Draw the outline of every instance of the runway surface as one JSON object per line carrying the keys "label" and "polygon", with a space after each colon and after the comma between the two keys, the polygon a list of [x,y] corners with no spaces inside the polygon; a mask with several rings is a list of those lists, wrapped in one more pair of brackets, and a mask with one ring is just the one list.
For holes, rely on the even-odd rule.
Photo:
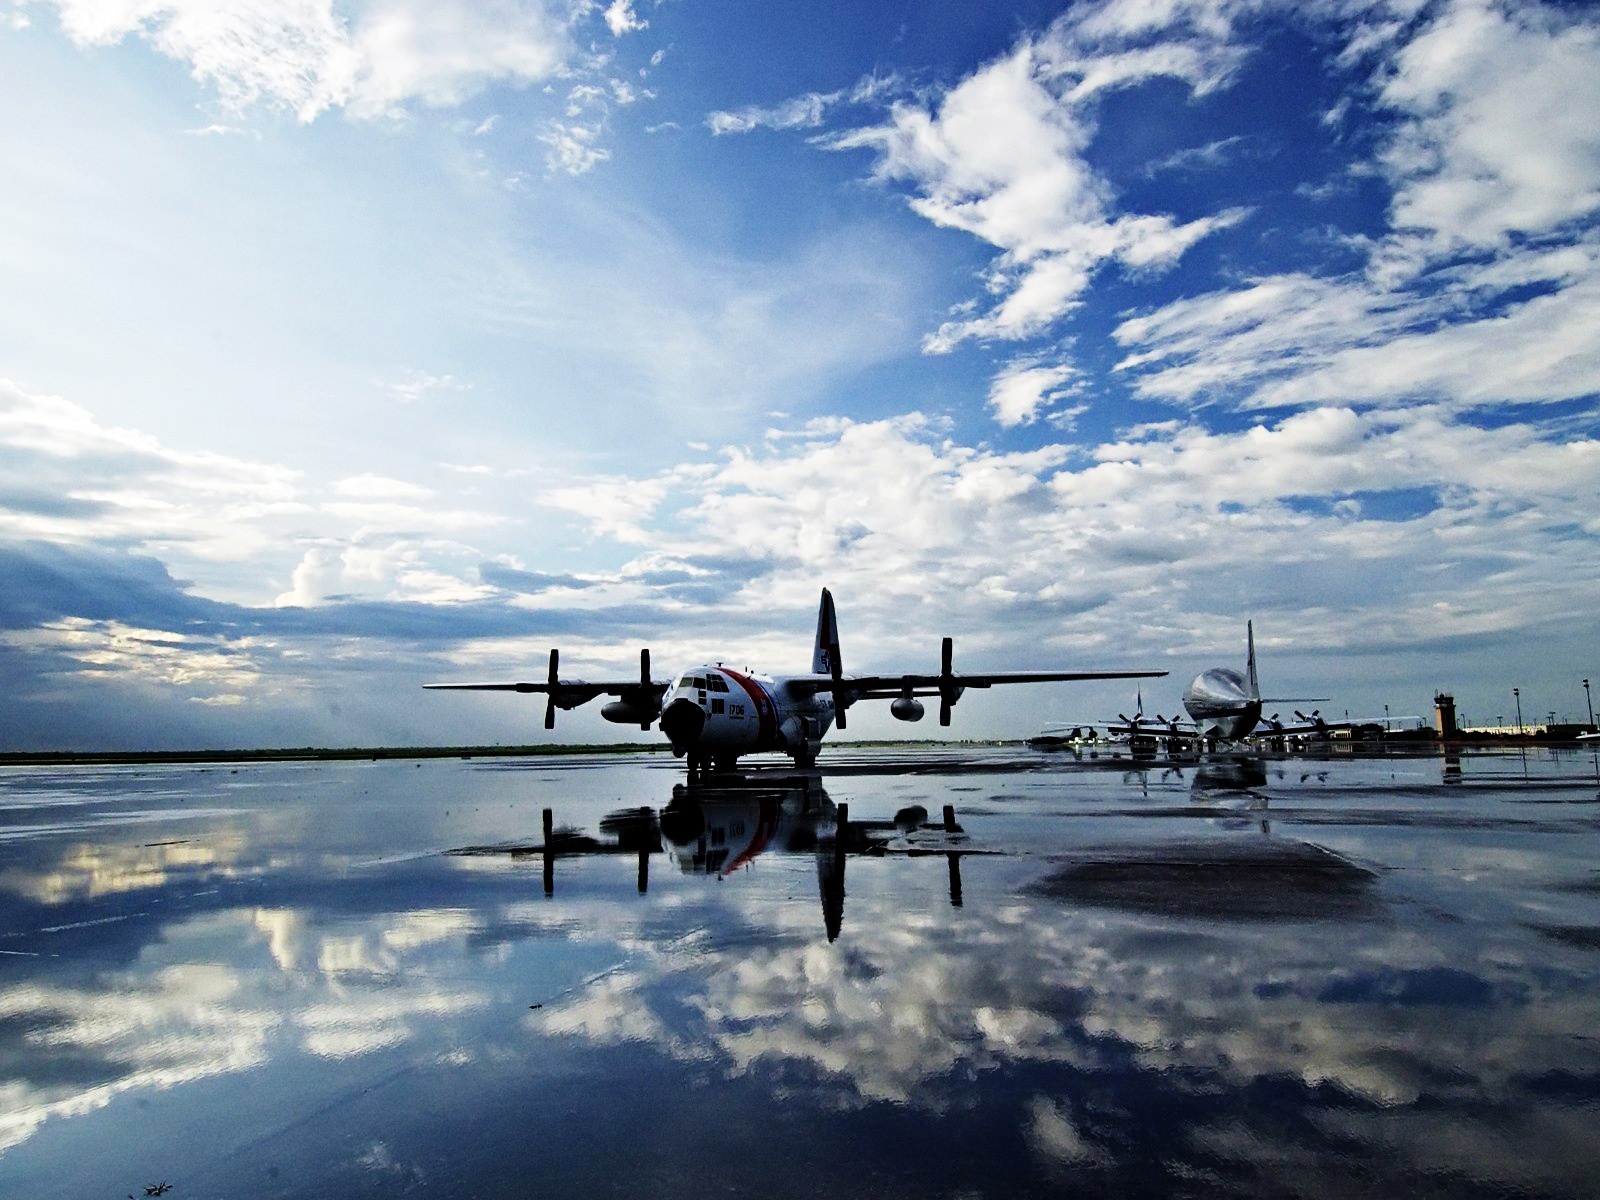
{"label": "runway surface", "polygon": [[833,747],[813,777],[773,764],[690,790],[667,757],[0,770],[0,1188],[16,1197],[223,1197],[695,1195],[958,1197],[1087,1194],[1189,1196],[1593,1196],[1600,1187],[1600,749],[1435,756],[1132,761],[1001,749],[860,754]]}

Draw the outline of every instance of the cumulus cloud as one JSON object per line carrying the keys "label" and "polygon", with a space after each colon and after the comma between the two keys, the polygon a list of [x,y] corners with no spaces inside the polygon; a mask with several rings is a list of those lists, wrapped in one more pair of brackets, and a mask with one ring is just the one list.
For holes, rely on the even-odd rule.
{"label": "cumulus cloud", "polygon": [[162,0],[137,6],[101,0],[52,0],[67,34],[82,45],[109,45],[135,34],[162,53],[187,64],[196,78],[215,87],[224,104],[238,109],[261,101],[286,108],[306,122],[335,107],[361,118],[392,114],[411,101],[433,106],[452,106],[495,81],[522,85],[554,76],[571,52],[567,10],[543,0],[492,0],[488,3],[422,0],[369,0],[337,7],[329,0],[269,0],[263,3]]}
{"label": "cumulus cloud", "polygon": [[1591,115],[1600,108],[1600,31],[1584,14],[1543,6],[1508,6],[1480,0],[1463,0],[1442,7],[1435,18],[1396,55],[1382,87],[1381,100],[1403,118],[1381,160],[1396,188],[1392,217],[1397,228],[1423,231],[1442,242],[1478,247],[1497,246],[1514,234],[1539,234],[1600,211],[1600,131]]}
{"label": "cumulus cloud", "polygon": [[1600,37],[1591,25],[1552,8],[1466,2],[1440,6],[1412,30],[1394,23],[1343,27],[1347,60],[1371,63],[1378,103],[1399,119],[1380,144],[1378,163],[1393,191],[1390,233],[1369,243],[1367,270],[1334,279],[1295,274],[1264,275],[1227,290],[1187,297],[1121,322],[1114,337],[1131,351],[1119,365],[1137,395],[1189,404],[1220,402],[1255,408],[1287,405],[1444,403],[1476,408],[1573,400],[1600,392],[1600,269],[1595,234],[1583,223],[1600,208],[1600,143],[1582,98],[1600,86]]}
{"label": "cumulus cloud", "polygon": [[1133,271],[1169,268],[1195,243],[1244,219],[1246,212],[1237,208],[1184,222],[1163,214],[1117,213],[1113,189],[1085,158],[1096,130],[1093,100],[1103,92],[1160,76],[1177,77],[1201,93],[1223,81],[1238,53],[1200,44],[1123,53],[1118,48],[1085,43],[1085,27],[1063,20],[1037,39],[1025,39],[1009,53],[968,76],[930,106],[908,101],[894,105],[887,123],[834,136],[824,143],[835,149],[870,148],[878,154],[877,178],[911,187],[913,210],[933,223],[971,233],[1002,252],[988,272],[987,290],[1001,298],[985,313],[950,320],[925,341],[927,350],[945,353],[968,339],[1020,340],[1040,334],[1077,307],[1100,269],[1114,261]]}
{"label": "cumulus cloud", "polygon": [[1034,359],[1017,359],[1006,366],[990,384],[989,405],[997,421],[1003,426],[1014,426],[1033,422],[1040,412],[1072,393],[1069,384],[1076,374],[1070,366],[1063,364],[1049,365]]}
{"label": "cumulus cloud", "polygon": [[613,0],[604,11],[603,18],[612,35],[619,38],[628,33],[648,28],[648,21],[640,18],[634,10],[632,0]]}
{"label": "cumulus cloud", "polygon": [[[871,630],[876,652],[887,659],[925,606],[950,627],[969,621],[994,640],[996,614],[1007,613],[1005,643],[1050,644],[1069,612],[1074,646],[1122,646],[1130,623],[1198,634],[1209,618],[1189,609],[1236,598],[1256,611],[1318,609],[1317,637],[1325,644],[1363,645],[1376,629],[1401,642],[1507,631],[1581,610],[1580,564],[1594,558],[1593,542],[1572,530],[1600,508],[1600,444],[1525,423],[1488,430],[1457,420],[1443,407],[1370,412],[1330,406],[1222,433],[1188,421],[1149,427],[1078,457],[1068,446],[1007,454],[953,443],[927,418],[820,425],[760,452],[731,447],[713,471],[599,481],[596,493],[571,492],[572,511],[582,514],[590,496],[649,498],[635,507],[591,516],[596,533],[677,556],[744,556],[768,564],[725,601],[730,609],[766,607],[822,578],[851,600],[852,620]],[[1384,497],[1419,494],[1429,496],[1422,510],[1394,514]]]}

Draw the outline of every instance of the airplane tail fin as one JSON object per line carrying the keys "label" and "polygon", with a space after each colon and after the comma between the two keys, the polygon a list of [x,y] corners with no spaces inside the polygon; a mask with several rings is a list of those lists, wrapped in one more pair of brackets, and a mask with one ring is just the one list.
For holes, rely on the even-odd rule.
{"label": "airplane tail fin", "polygon": [[1258,682],[1256,658],[1253,636],[1253,621],[1247,623],[1247,678],[1250,700],[1260,700],[1260,691]]}
{"label": "airplane tail fin", "polygon": [[828,675],[842,670],[837,622],[833,599],[828,589],[824,588],[821,595],[812,667],[813,674]]}

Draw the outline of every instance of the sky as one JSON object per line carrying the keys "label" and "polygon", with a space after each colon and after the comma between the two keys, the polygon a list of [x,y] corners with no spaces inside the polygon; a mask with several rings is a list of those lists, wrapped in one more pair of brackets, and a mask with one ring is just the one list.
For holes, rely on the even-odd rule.
{"label": "sky", "polygon": [[[726,0],[0,0],[0,749],[32,750],[637,740],[588,706],[545,735],[537,699],[421,690],[423,681],[542,678],[552,645],[567,676],[626,678],[649,646],[658,674],[712,659],[775,673],[806,669],[820,587],[836,595],[846,671],[935,670],[946,633],[961,668],[1167,669],[1141,690],[1146,712],[1174,710],[1186,680],[1209,665],[1243,666],[1245,620],[1254,620],[1265,692],[1330,698],[1325,714],[1427,714],[1444,688],[1470,723],[1540,719],[1582,719],[1600,637],[1600,8],[1572,3],[1128,0],[1097,4],[741,3]],[[1136,689],[1123,683],[1002,689],[964,699],[950,734],[998,738],[1131,709]],[[850,735],[938,734],[858,705]]]}

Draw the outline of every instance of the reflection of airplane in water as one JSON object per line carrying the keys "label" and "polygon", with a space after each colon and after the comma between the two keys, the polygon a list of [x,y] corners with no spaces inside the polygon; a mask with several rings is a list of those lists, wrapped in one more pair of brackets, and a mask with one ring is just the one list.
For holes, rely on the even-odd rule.
{"label": "reflection of airplane in water", "polygon": [[[1123,772],[1124,783],[1142,787],[1149,799],[1151,783],[1171,790],[1174,781],[1188,784],[1189,805],[1131,809],[1124,815],[1160,818],[1162,832],[1121,843],[1092,844],[1046,857],[1050,872],[1025,890],[1034,895],[1086,905],[1191,918],[1317,920],[1373,912],[1373,873],[1314,843],[1275,836],[1268,813],[1268,777],[1285,778],[1284,765],[1247,754],[1139,765]],[[463,847],[452,854],[542,859],[545,895],[554,897],[558,859],[583,856],[637,856],[639,893],[649,892],[649,860],[665,854],[683,875],[733,882],[760,859],[783,855],[810,855],[814,864],[824,928],[830,943],[839,937],[844,919],[846,865],[852,857],[942,857],[947,861],[950,905],[963,907],[961,859],[969,854],[1007,854],[1005,847],[974,848],[948,804],[937,821],[920,805],[907,806],[889,820],[852,820],[847,803],[834,804],[815,777],[801,776],[746,782],[733,775],[724,783],[674,786],[670,802],[658,810],[643,806],[611,812],[599,822],[599,837],[555,825],[552,810],[545,808],[543,844]],[[1173,818],[1198,818],[1203,834],[1166,835]]]}
{"label": "reflection of airplane in water", "polygon": [[726,785],[674,786],[672,800],[659,811],[646,807],[618,810],[601,819],[600,838],[554,824],[553,809],[544,810],[544,842],[538,846],[502,845],[465,847],[450,853],[475,856],[508,854],[514,858],[538,856],[543,859],[545,895],[554,895],[556,859],[590,855],[635,855],[638,863],[637,886],[641,895],[649,890],[649,858],[665,852],[683,873],[725,879],[748,867],[762,854],[812,854],[815,858],[825,928],[830,942],[839,935],[843,914],[845,866],[848,856],[943,855],[948,861],[951,905],[962,906],[959,858],[978,851],[968,848],[951,806],[946,806],[941,823],[930,823],[926,809],[916,805],[900,810],[891,821],[851,821],[846,804],[835,805],[814,777],[799,776],[751,785],[733,777]]}
{"label": "reflection of airplane in water", "polygon": [[843,674],[836,615],[831,594],[823,588],[810,673],[768,677],[737,671],[720,663],[692,668],[672,683],[651,679],[649,650],[641,651],[640,675],[635,679],[592,682],[558,677],[558,651],[550,650],[547,678],[542,681],[423,685],[435,689],[512,691],[547,695],[544,728],[554,728],[555,709],[573,709],[602,694],[618,697],[601,709],[605,720],[647,728],[658,719],[675,755],[687,758],[691,778],[713,768],[730,771],[740,755],[765,751],[787,752],[799,766],[813,765],[823,738],[835,722],[844,731],[848,707],[860,700],[889,700],[893,718],[914,723],[924,716],[923,698],[938,697],[940,726],[949,726],[953,707],[966,690],[1011,684],[1163,676],[1165,671],[1093,671],[1031,670],[980,674],[956,673],[952,666],[952,638],[943,638],[939,672],[899,672],[871,675]]}

